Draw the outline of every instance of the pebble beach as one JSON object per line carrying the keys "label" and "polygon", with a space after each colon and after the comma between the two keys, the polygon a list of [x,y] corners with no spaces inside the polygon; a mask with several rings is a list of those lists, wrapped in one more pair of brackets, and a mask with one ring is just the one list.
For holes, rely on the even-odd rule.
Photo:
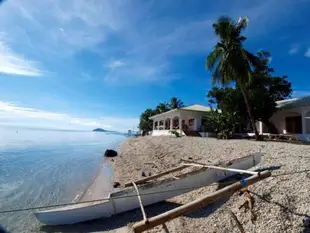
{"label": "pebble beach", "polygon": [[[245,199],[237,193],[230,197],[204,207],[199,210],[165,223],[146,232],[158,233],[160,232],[181,233],[194,232],[227,233],[241,232],[229,212],[232,211],[238,219],[247,233],[273,233],[277,232],[306,233],[310,232],[310,146],[278,142],[258,142],[250,140],[219,140],[211,138],[187,137],[176,138],[168,136],[158,137],[145,137],[131,138],[121,143],[118,149],[120,155],[108,161],[114,169],[114,181],[118,182],[123,186],[127,181],[142,179],[141,172],[146,171],[154,174],[179,165],[182,159],[187,159],[208,164],[215,164],[244,156],[261,150],[263,157],[256,169],[271,170],[272,176],[249,187],[250,192],[255,202],[252,210],[257,219],[252,221],[250,211],[239,207],[243,204]],[[119,233],[132,232],[132,225],[143,219],[140,209],[131,211],[114,216],[108,219],[101,219],[66,227],[66,229],[57,229],[61,232],[69,229],[72,231],[77,230],[85,232],[102,232]],[[156,215],[209,194],[219,189],[221,184],[216,184],[198,189],[163,202],[146,207],[146,212],[148,217]],[[98,183],[89,189],[96,189],[100,188]]]}
{"label": "pebble beach", "polygon": [[[238,208],[245,200],[237,194],[229,198],[203,208],[199,211],[173,220],[164,224],[167,226],[160,226],[149,231],[150,232],[196,232],[225,233],[240,232],[227,210],[232,210],[243,226],[246,232],[256,233],[279,232],[310,232],[310,147],[306,145],[301,145],[278,142],[259,142],[248,140],[219,140],[211,138],[187,137],[176,138],[172,137],[140,137],[129,139],[121,144],[119,150],[120,156],[114,160],[113,165],[116,172],[115,179],[122,184],[127,181],[141,178],[141,171],[150,170],[153,174],[179,165],[182,159],[191,159],[198,162],[215,164],[237,158],[261,150],[263,157],[257,168],[272,170],[273,176],[249,187],[255,201],[253,210],[257,217],[256,221],[252,223],[250,213]],[[167,201],[178,204],[183,204],[201,197],[218,189],[218,185],[208,186],[177,197]],[[144,163],[153,163],[156,165],[148,165]],[[148,209],[152,212],[152,206]],[[130,226],[127,231],[130,232]]]}

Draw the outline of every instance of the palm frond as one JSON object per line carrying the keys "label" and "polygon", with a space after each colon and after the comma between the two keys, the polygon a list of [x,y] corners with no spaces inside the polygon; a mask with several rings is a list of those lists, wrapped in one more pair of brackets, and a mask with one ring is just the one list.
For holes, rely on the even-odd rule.
{"label": "palm frond", "polygon": [[249,19],[246,17],[240,17],[236,25],[236,30],[240,33],[247,28],[248,23]]}
{"label": "palm frond", "polygon": [[233,26],[234,28],[234,23],[232,19],[228,17],[220,17],[217,22],[218,23],[213,24],[213,29],[214,27],[215,33],[218,37],[219,36],[222,41],[226,41],[229,40],[230,36],[232,32]]}
{"label": "palm frond", "polygon": [[248,83],[251,77],[252,67],[253,67],[259,64],[259,59],[254,55],[245,50],[242,43],[247,39],[241,34],[244,29],[246,29],[248,22],[248,18],[244,17],[240,18],[238,22],[234,22],[231,18],[227,17],[220,17],[216,23],[213,26],[215,33],[219,38],[221,42],[218,42],[213,50],[207,58],[206,62],[206,66],[209,70],[213,70],[212,83],[217,83],[221,85],[225,85],[234,81],[242,83]]}
{"label": "palm frond", "polygon": [[206,65],[205,63],[206,68],[210,71],[214,68],[216,64],[221,58],[224,53],[224,49],[220,43],[218,43],[214,48],[214,49],[208,56],[206,60]]}
{"label": "palm frond", "polygon": [[241,35],[238,39],[238,41],[243,42],[247,39],[246,37],[242,36]]}
{"label": "palm frond", "polygon": [[213,73],[211,81],[214,86],[214,84],[218,84],[224,86],[225,86],[232,82],[234,79],[235,72],[229,60],[229,56],[224,56],[218,63]]}
{"label": "palm frond", "polygon": [[259,57],[254,55],[254,54],[251,53],[246,50],[244,50],[245,53],[248,61],[249,61],[252,66],[256,67],[260,66],[261,63]]}

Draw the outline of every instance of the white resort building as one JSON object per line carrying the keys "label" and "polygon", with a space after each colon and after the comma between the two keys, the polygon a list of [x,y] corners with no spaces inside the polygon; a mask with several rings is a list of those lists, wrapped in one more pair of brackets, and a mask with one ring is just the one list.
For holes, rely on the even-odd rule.
{"label": "white resort building", "polygon": [[[279,110],[271,117],[270,121],[274,124],[277,129],[279,134],[292,134],[297,136],[299,140],[305,140],[310,141],[310,95],[305,97],[297,98],[280,101],[277,101],[277,106]],[[261,123],[260,133],[269,133],[265,126]]]}
{"label": "white resort building", "polygon": [[[201,126],[205,124],[206,120],[206,116],[211,109],[205,106],[195,104],[177,109],[170,110],[170,111],[155,115],[149,118],[153,121],[153,127],[152,136],[169,135],[171,130],[176,130],[183,134],[190,136],[207,136],[211,133],[205,133],[201,130]],[[274,124],[277,129],[279,134],[286,134],[295,135],[300,140],[310,140],[310,96],[291,99],[281,101],[277,101],[277,105],[278,111],[271,117],[270,121]],[[260,134],[269,134],[266,126],[261,122],[257,122],[257,128]]]}
{"label": "white resort building", "polygon": [[206,120],[206,114],[211,111],[210,107],[203,106],[196,104],[189,106],[171,110],[160,114],[155,115],[149,118],[149,119],[153,120],[153,127],[152,136],[170,135],[170,130],[175,130],[182,134],[194,136],[198,136],[198,132],[200,131],[201,126],[205,124]]}

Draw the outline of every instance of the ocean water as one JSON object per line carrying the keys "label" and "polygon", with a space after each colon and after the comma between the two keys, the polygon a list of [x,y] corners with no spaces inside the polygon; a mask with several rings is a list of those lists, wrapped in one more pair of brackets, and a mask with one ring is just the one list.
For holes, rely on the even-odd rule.
{"label": "ocean water", "polygon": [[[99,132],[80,132],[37,130],[6,128],[0,128],[0,210],[23,208],[72,202],[75,198],[77,194],[85,190],[98,170],[103,159],[103,154],[106,149],[116,149],[120,142],[127,138],[121,135],[109,135]],[[0,214],[0,224],[6,228],[9,232],[40,232],[40,223],[33,217],[33,211],[25,211],[23,212]]]}

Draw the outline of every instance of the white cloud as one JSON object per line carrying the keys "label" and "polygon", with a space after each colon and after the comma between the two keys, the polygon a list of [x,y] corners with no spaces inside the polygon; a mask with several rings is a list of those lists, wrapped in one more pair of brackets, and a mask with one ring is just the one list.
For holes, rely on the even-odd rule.
{"label": "white cloud", "polygon": [[[300,1],[296,0],[283,0],[279,9],[277,0],[263,1],[254,1],[249,4],[247,0],[239,0],[232,3],[221,3],[213,10],[201,12],[195,16],[184,14],[173,14],[171,10],[176,7],[167,1],[163,4],[155,1],[99,0],[72,0],[68,1],[58,0],[16,0],[14,1],[5,1],[0,8],[0,29],[10,35],[14,45],[20,45],[20,41],[27,40],[28,53],[40,53],[47,57],[56,57],[55,61],[64,56],[73,56],[80,51],[87,50],[101,55],[104,63],[108,64],[107,68],[112,70],[105,75],[105,81],[116,83],[124,80],[130,80],[134,82],[155,82],[159,80],[173,81],[176,75],[171,73],[171,60],[176,56],[191,53],[198,53],[205,54],[211,49],[215,42],[212,24],[224,12],[235,18],[246,15],[250,19],[248,35],[267,34],[272,30],[287,23],[290,19],[288,15]],[[192,6],[198,11],[201,9],[200,4],[191,3],[189,12],[193,12]],[[110,57],[118,57],[119,60],[109,63]],[[35,50],[29,47],[35,44]]]}
{"label": "white cloud", "polygon": [[90,130],[97,127],[101,127],[107,129],[123,131],[127,131],[127,130],[137,126],[138,122],[138,119],[134,118],[108,117],[96,118],[81,118],[72,116],[68,114],[51,112],[38,109],[18,106],[12,103],[4,102],[0,102],[0,124],[5,125],[27,126],[30,127],[54,128],[59,129],[81,129]]}
{"label": "white cloud", "polygon": [[32,76],[39,76],[43,75],[43,73],[38,67],[37,63],[26,59],[24,57],[13,52],[9,46],[3,41],[2,42],[0,37],[0,73],[15,75]]}
{"label": "white cloud", "polygon": [[299,49],[299,46],[298,45],[294,45],[290,47],[292,48],[289,50],[289,54],[293,55],[294,54],[298,53]]}
{"label": "white cloud", "polygon": [[0,20],[1,22],[0,29],[10,35],[17,44],[24,36],[20,29],[23,29],[29,33],[31,41],[36,43],[36,49],[42,51],[54,54],[58,54],[58,56],[66,55],[74,52],[77,50],[91,47],[99,43],[104,42],[109,34],[116,31],[121,30],[125,23],[122,19],[127,7],[126,1],[117,0],[113,1],[106,0],[100,1],[91,1],[72,0],[68,1],[56,0],[18,0],[14,1],[7,1],[2,4],[0,10]]}
{"label": "white cloud", "polygon": [[310,46],[305,53],[304,56],[309,57],[310,57]]}
{"label": "white cloud", "polygon": [[107,65],[108,68],[113,69],[124,66],[126,64],[121,60],[116,60],[109,62]]}
{"label": "white cloud", "polygon": [[153,82],[158,81],[160,80],[165,82],[167,81],[171,81],[173,77],[166,77],[165,75],[167,67],[167,64],[157,64],[156,66],[143,64],[145,65],[139,65],[139,64],[135,62],[130,62],[132,63],[126,63],[126,66],[119,67],[116,69],[110,69],[110,71],[104,76],[104,80],[109,83],[114,84],[132,84],[144,82]]}

